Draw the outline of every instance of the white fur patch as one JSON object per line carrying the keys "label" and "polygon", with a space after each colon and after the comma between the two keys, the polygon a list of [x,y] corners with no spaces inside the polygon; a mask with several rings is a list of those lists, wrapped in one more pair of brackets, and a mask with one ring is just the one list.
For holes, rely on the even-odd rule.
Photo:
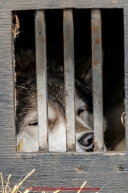
{"label": "white fur patch", "polygon": [[39,149],[38,136],[38,132],[37,127],[31,126],[26,126],[28,127],[24,128],[24,130],[20,132],[17,136],[17,146],[22,139],[23,141],[23,145],[21,150],[19,151],[24,152],[37,152]]}
{"label": "white fur patch", "polygon": [[58,124],[55,125],[55,127],[52,132],[50,131],[49,130],[49,135],[48,139],[49,143],[49,151],[54,152],[66,152],[66,125],[63,119],[62,120],[60,116]]}

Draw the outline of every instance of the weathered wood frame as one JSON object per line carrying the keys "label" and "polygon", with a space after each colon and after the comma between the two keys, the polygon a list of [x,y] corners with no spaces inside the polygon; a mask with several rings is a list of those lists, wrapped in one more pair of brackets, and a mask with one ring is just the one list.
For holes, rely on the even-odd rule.
{"label": "weathered wood frame", "polygon": [[[32,0],[28,1],[13,0],[9,1],[4,1],[0,0],[0,39],[0,95],[1,97],[0,104],[0,170],[6,177],[10,172],[12,175],[12,186],[16,183],[22,175],[30,171],[34,168],[36,169],[36,173],[25,183],[23,188],[34,185],[39,186],[51,187],[52,186],[56,187],[60,186],[67,187],[79,187],[86,179],[91,187],[104,187],[101,192],[113,192],[118,191],[118,193],[127,192],[128,190],[127,183],[128,169],[127,171],[128,163],[128,134],[127,130],[128,126],[128,85],[127,87],[128,81],[128,3],[126,0],[122,1],[120,0],[116,1],[104,0],[105,1],[97,0],[84,1],[82,0],[77,1],[71,0],[62,0],[58,1],[48,0],[36,1]],[[25,10],[32,9],[36,10],[41,9],[51,9],[54,8],[98,8],[96,9],[105,8],[124,8],[124,30],[125,34],[124,38],[125,44],[125,88],[126,110],[126,153],[90,153],[86,154],[70,153],[71,152],[58,154],[54,153],[16,153],[15,127],[14,114],[14,92],[13,77],[12,56],[11,13],[12,10]]]}

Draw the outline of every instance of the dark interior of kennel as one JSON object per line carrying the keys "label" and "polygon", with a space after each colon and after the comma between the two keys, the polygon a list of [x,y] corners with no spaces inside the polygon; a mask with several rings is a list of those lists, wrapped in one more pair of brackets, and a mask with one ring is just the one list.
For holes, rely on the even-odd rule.
{"label": "dark interior of kennel", "polygon": [[[106,145],[111,151],[114,147],[114,145],[111,145],[112,139],[116,137],[116,132],[118,137],[117,142],[118,142],[125,137],[125,129],[120,120],[121,115],[124,111],[124,67],[124,37],[123,14],[123,9],[101,9],[102,19],[102,36],[103,58],[103,100],[104,114],[106,118],[108,130],[105,134],[105,139]],[[91,12],[89,9],[83,10],[74,9],[73,13],[74,15],[74,40],[75,48],[74,46],[75,56],[75,61],[79,66],[79,61],[83,60],[86,57],[91,57]],[[46,10],[46,25],[47,47],[47,58],[53,57],[56,61],[59,58],[63,64],[63,25],[62,10]],[[30,48],[35,50],[35,26],[34,21],[35,15],[35,11],[17,11],[16,14],[18,15],[20,23],[20,32],[15,42],[15,50],[17,50],[21,47],[25,49]],[[119,133],[115,126],[120,124],[120,129]],[[121,104],[121,109],[113,110]]]}

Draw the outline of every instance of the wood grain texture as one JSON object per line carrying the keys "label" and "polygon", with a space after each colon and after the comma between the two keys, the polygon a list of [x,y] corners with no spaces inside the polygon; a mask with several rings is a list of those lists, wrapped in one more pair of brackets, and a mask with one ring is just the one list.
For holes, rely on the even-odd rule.
{"label": "wood grain texture", "polygon": [[10,10],[16,10],[39,9],[43,9],[68,8],[122,8],[127,6],[128,4],[127,0],[107,0],[102,1],[102,0],[82,0],[76,1],[78,0],[53,0],[37,0],[36,2],[33,0],[28,1],[22,0],[24,1],[16,0],[18,1],[12,0],[5,0],[7,1],[1,0],[0,3],[0,5],[1,9]]}
{"label": "wood grain texture", "polygon": [[63,22],[64,40],[64,69],[65,87],[65,105],[66,119],[67,133],[67,143],[66,148],[67,146],[67,151],[71,151],[75,152],[75,112],[74,95],[75,85],[74,80],[75,82],[74,75],[74,38],[73,19],[73,14],[72,10],[64,10],[63,15]]}
{"label": "wood grain texture", "polygon": [[104,147],[103,136],[103,90],[102,81],[103,83],[102,76],[102,45],[101,26],[101,14],[100,10],[96,9],[93,9],[91,12],[91,27],[92,45],[92,81],[93,93],[92,91],[93,97],[93,115],[94,133],[94,151],[103,151]]}
{"label": "wood grain texture", "polygon": [[14,184],[19,180],[22,175],[26,175],[29,172],[35,167],[36,171],[24,184],[21,189],[24,190],[27,186],[56,187],[77,187],[82,186],[83,182],[87,180],[87,185],[90,185],[90,187],[97,187],[101,188],[101,187],[105,186],[102,191],[107,193],[111,190],[112,193],[116,190],[120,193],[128,191],[127,182],[127,177],[128,169],[127,171],[128,162],[127,157],[121,155],[113,156],[98,154],[93,155],[81,154],[83,155],[67,153],[63,154],[43,154],[43,155],[32,153],[34,154],[17,154],[13,155],[9,154],[8,155],[0,156],[0,172],[1,170],[6,177],[10,173],[12,174],[12,178],[11,183]]}
{"label": "wood grain texture", "polygon": [[0,15],[0,123],[1,121],[0,128],[0,153],[4,152],[6,154],[10,153],[14,153],[16,149],[15,130],[14,111],[14,95],[13,90],[14,85],[13,80],[12,59],[11,52],[12,52],[11,27],[12,26],[11,21],[11,13],[7,12],[1,10]]}
{"label": "wood grain texture", "polygon": [[44,11],[37,11],[35,19],[35,26],[36,50],[36,68],[37,86],[37,93],[38,119],[38,124],[39,142],[39,150],[42,151],[47,151],[48,149],[48,140],[47,121],[47,80],[47,68],[46,49],[46,34],[45,19],[45,15]]}

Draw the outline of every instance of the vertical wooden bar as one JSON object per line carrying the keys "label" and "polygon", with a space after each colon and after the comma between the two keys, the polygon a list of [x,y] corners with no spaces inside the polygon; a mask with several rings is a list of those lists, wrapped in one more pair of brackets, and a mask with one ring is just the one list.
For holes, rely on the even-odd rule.
{"label": "vertical wooden bar", "polygon": [[66,142],[67,151],[75,151],[75,120],[74,97],[74,38],[73,19],[73,13],[71,9],[69,9],[63,11],[63,24],[64,42],[64,67],[65,85],[65,101],[66,107],[65,107],[67,126],[67,144]]}
{"label": "vertical wooden bar", "polygon": [[126,139],[126,150],[128,153],[128,8],[126,8],[128,7],[124,8],[124,49],[125,53],[124,56],[125,72],[125,81],[124,79],[125,83],[125,129],[126,135],[125,133]]}
{"label": "vertical wooden bar", "polygon": [[39,150],[43,151],[47,151],[48,147],[48,141],[47,122],[47,74],[46,55],[46,32],[45,19],[45,15],[44,11],[37,11],[35,19],[35,28],[36,46],[36,65],[37,83],[37,94],[38,118],[39,136]]}
{"label": "vertical wooden bar", "polygon": [[102,78],[102,47],[101,28],[101,14],[100,10],[96,9],[92,9],[91,14],[91,20],[92,46],[92,71],[93,89],[93,103],[94,127],[94,151],[99,151],[99,152],[103,151],[104,147],[103,136],[103,97]]}

